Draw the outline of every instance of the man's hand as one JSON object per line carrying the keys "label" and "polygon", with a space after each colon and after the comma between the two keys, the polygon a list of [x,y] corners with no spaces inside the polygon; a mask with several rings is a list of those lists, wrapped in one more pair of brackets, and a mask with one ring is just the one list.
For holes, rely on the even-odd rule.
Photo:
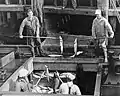
{"label": "man's hand", "polygon": [[23,38],[23,35],[18,36],[21,38]]}
{"label": "man's hand", "polygon": [[36,35],[37,38],[39,38],[39,35]]}
{"label": "man's hand", "polygon": [[111,35],[110,38],[111,38],[115,37]]}

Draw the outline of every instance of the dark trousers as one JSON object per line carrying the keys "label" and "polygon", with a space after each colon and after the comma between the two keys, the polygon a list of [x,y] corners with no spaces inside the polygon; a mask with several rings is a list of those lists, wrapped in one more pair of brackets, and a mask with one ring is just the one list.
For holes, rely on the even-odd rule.
{"label": "dark trousers", "polygon": [[[77,3],[76,0],[71,0],[73,8],[75,9],[77,7]],[[63,0],[63,7],[66,7],[67,5],[68,0]]]}
{"label": "dark trousers", "polygon": [[[39,57],[41,54],[41,42],[40,38],[28,38],[28,45],[32,46],[31,47],[32,56],[38,55]],[[36,35],[32,29],[30,28],[26,28],[27,30],[27,36],[36,36]],[[36,54],[35,55],[35,53],[36,53]]]}

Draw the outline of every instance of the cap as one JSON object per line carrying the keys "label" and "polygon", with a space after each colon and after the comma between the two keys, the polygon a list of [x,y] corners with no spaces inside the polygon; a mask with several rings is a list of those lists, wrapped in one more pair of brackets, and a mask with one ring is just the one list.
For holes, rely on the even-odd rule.
{"label": "cap", "polygon": [[23,77],[27,76],[29,72],[27,72],[29,71],[24,68],[23,68],[19,71],[19,75],[18,73],[19,77]]}
{"label": "cap", "polygon": [[32,12],[33,12],[32,9],[28,9],[27,12],[27,13]]}
{"label": "cap", "polygon": [[98,8],[95,12],[95,14],[101,14],[101,10],[99,9]]}
{"label": "cap", "polygon": [[72,81],[75,79],[75,75],[74,75],[71,73],[62,73],[62,75],[63,75],[67,78]]}

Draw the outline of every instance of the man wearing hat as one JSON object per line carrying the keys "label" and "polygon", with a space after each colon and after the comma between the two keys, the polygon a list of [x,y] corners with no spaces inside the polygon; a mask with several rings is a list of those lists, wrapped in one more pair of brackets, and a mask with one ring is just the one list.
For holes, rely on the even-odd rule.
{"label": "man wearing hat", "polygon": [[104,18],[101,14],[101,10],[99,9],[98,8],[95,12],[96,17],[93,21],[92,26],[92,34],[93,38],[95,38],[98,43],[100,47],[102,47],[104,53],[105,61],[106,62],[108,62],[107,54],[107,50],[106,46],[108,43],[108,37],[111,38],[115,37],[114,36],[114,33],[111,26],[106,18]]}
{"label": "man wearing hat", "polygon": [[63,83],[60,85],[59,92],[63,94],[68,94],[77,95],[81,95],[81,93],[79,87],[77,85],[73,84],[73,79],[74,81],[75,77],[74,75],[70,73],[66,73],[65,76],[66,74],[67,82],[65,83]]}
{"label": "man wearing hat", "polygon": [[19,92],[29,92],[30,90],[30,84],[27,77],[29,72],[24,68],[23,68],[19,71],[18,76],[18,78],[16,82],[16,91]]}

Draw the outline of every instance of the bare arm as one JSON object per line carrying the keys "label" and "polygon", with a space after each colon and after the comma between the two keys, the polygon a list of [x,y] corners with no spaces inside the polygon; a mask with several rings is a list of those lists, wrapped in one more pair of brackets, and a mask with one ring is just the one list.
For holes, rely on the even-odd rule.
{"label": "bare arm", "polygon": [[24,19],[21,24],[19,29],[19,33],[21,37],[22,36],[23,30],[25,25],[26,19]]}
{"label": "bare arm", "polygon": [[111,26],[107,20],[105,20],[105,26],[107,30],[110,34],[110,37],[113,38],[114,37],[114,33]]}
{"label": "bare arm", "polygon": [[40,29],[39,31],[40,25],[38,18],[36,16],[36,25],[37,27],[36,32],[36,36],[39,37]]}
{"label": "bare arm", "polygon": [[96,38],[95,29],[95,20],[93,20],[92,27],[92,35],[95,39]]}

